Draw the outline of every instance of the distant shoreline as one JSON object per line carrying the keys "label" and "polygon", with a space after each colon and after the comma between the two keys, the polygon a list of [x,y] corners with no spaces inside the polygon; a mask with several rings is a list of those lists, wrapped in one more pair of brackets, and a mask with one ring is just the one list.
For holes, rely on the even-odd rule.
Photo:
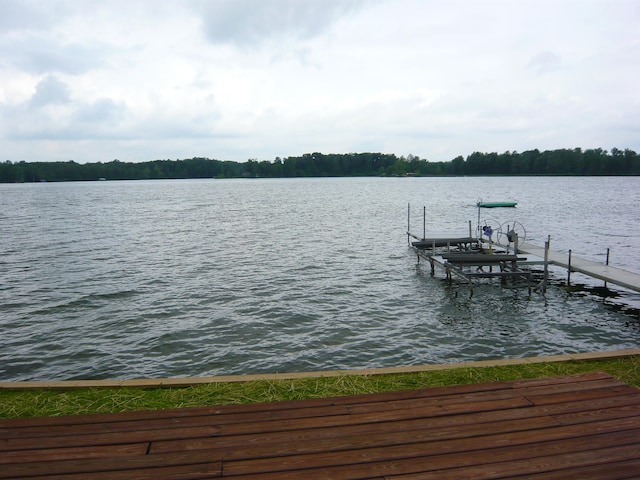
{"label": "distant shoreline", "polygon": [[76,181],[219,178],[275,178],[383,176],[387,177],[458,176],[633,176],[640,175],[640,156],[633,150],[612,148],[610,152],[601,148],[583,150],[579,148],[540,151],[536,149],[523,152],[486,153],[474,152],[465,158],[460,155],[449,161],[429,161],[413,155],[399,156],[377,152],[334,154],[311,153],[283,158],[277,157],[273,161],[250,159],[245,162],[225,161],[202,157],[174,160],[159,160],[139,162],[123,162],[117,159],[109,162],[79,163],[72,160],[65,162],[56,161],[48,162],[13,162],[8,160],[0,164],[0,183],[19,183]]}

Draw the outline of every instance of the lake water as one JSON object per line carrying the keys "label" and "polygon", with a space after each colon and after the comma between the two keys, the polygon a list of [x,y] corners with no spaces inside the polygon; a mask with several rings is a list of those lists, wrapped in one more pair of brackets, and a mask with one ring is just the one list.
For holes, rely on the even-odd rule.
{"label": "lake water", "polygon": [[[640,272],[640,177],[552,177],[458,178],[351,178],[139,181],[0,185],[0,380],[48,380],[191,376],[346,369],[437,363],[634,348],[640,347],[639,295],[618,289],[619,297],[605,299],[582,292],[569,292],[560,285],[567,275],[559,270],[546,295],[502,287],[496,282],[481,282],[472,296],[464,285],[449,285],[439,273],[432,277],[427,263],[417,264],[415,254],[407,245],[407,204],[411,204],[412,230],[422,235],[422,206],[426,206],[427,232],[468,233],[468,220],[477,223],[476,200],[518,200],[518,208],[483,210],[481,220],[494,226],[516,220],[526,228],[526,242],[542,245],[550,234],[552,248],[602,262],[610,247],[610,264]],[[603,283],[573,275],[572,279],[596,286]]]}

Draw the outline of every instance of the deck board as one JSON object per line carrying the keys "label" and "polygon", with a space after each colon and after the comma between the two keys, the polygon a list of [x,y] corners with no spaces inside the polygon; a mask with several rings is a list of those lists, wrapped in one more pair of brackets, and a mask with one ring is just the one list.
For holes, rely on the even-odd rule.
{"label": "deck board", "polygon": [[[568,253],[563,253],[549,249],[547,253],[549,263],[563,268],[567,268],[571,267],[571,271],[580,273],[639,292],[640,290],[640,274],[632,272],[606,264],[585,259],[572,255],[570,266]],[[545,248],[527,243],[518,244],[518,251],[525,254],[534,255],[542,259],[545,257]]]}
{"label": "deck board", "polygon": [[134,479],[254,478],[258,479],[317,478],[330,479],[505,478],[633,478],[640,465],[640,391],[600,372],[568,376],[434,388],[340,397],[242,405],[232,405],[125,413],[15,419],[0,419],[0,479]]}

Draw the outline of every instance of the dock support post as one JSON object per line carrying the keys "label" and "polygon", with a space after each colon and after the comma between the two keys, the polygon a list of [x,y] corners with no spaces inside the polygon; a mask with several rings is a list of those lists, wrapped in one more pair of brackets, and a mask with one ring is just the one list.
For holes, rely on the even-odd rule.
{"label": "dock support post", "polygon": [[407,214],[408,212],[407,219],[407,240],[409,246],[410,244],[410,203],[408,203],[408,207]]}
{"label": "dock support post", "polygon": [[[609,260],[610,248],[607,248],[606,257],[606,266],[610,265],[609,264]],[[604,283],[604,287],[608,289],[606,280]]]}
{"label": "dock support post", "polygon": [[550,240],[550,236],[549,234],[547,240],[545,243],[545,247],[544,268],[543,289],[543,293],[546,293],[546,289],[548,281],[549,272],[548,271],[549,260]]}
{"label": "dock support post", "polygon": [[567,286],[570,286],[571,276],[571,262],[572,250],[570,249],[568,253],[568,263],[567,282]]}
{"label": "dock support post", "polygon": [[423,239],[427,238],[426,237],[426,206],[423,206]]}

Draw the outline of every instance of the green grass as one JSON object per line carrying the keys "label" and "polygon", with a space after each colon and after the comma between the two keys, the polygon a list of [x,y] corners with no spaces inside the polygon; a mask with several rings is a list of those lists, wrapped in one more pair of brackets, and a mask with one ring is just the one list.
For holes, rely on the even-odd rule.
{"label": "green grass", "polygon": [[640,387],[640,355],[612,359],[558,362],[471,368],[457,368],[416,373],[362,376],[355,375],[287,380],[203,384],[178,388],[95,388],[64,390],[0,390],[0,417],[10,418],[17,417],[52,416],[91,413],[120,412],[134,410],[157,409],[286,400],[336,396],[428,387],[564,375],[593,371],[604,371],[633,386]]}

